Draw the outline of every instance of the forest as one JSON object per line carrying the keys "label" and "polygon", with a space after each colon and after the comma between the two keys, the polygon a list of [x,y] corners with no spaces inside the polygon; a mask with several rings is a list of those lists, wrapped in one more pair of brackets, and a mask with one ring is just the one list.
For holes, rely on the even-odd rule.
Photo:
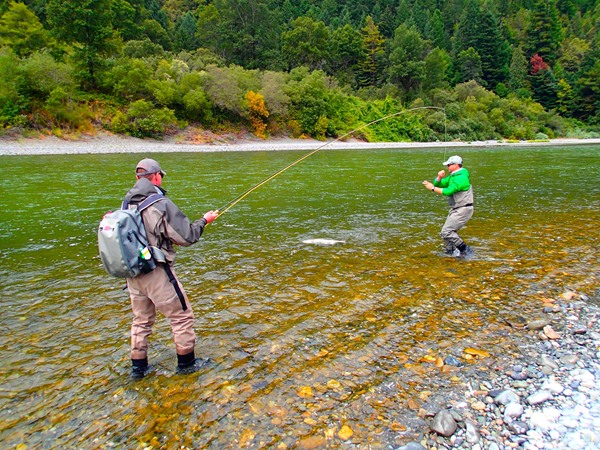
{"label": "forest", "polygon": [[[105,130],[112,133],[159,139],[185,129],[215,133],[248,130],[259,138],[278,136],[337,138],[360,127],[355,137],[368,141],[517,140],[600,136],[600,3],[596,0],[91,0],[0,0],[0,134],[45,135],[72,138]],[[367,127],[363,125],[407,108],[414,110]]]}

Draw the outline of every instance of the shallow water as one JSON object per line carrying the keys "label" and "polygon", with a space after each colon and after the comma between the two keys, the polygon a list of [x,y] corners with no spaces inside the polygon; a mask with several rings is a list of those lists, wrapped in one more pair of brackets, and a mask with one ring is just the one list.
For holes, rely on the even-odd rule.
{"label": "shallow water", "polygon": [[[439,233],[447,212],[444,200],[421,187],[421,180],[434,178],[448,152],[442,149],[345,151],[325,149],[258,189],[208,227],[200,243],[179,251],[176,269],[192,301],[197,320],[197,354],[212,358],[213,364],[195,376],[175,376],[175,356],[168,323],[160,317],[150,342],[150,359],[158,371],[140,382],[129,381],[129,340],[130,312],[124,283],[105,274],[97,257],[96,227],[104,212],[116,207],[133,182],[133,169],[140,155],[1,156],[0,292],[3,309],[0,322],[0,440],[6,448],[157,448],[345,448],[358,447],[386,448],[418,436],[427,422],[418,414],[443,390],[464,389],[471,370],[489,370],[488,363],[463,353],[468,346],[495,355],[508,351],[506,317],[539,309],[544,299],[556,298],[567,288],[593,295],[599,290],[600,146],[520,149],[451,149],[462,155],[473,179],[476,199],[476,214],[461,234],[476,250],[476,259],[463,261],[441,256]],[[168,174],[164,181],[172,199],[192,218],[224,205],[252,186],[304,154],[284,152],[154,154]],[[457,371],[439,363],[450,354],[468,367]],[[336,239],[335,245],[310,245],[312,239]]]}

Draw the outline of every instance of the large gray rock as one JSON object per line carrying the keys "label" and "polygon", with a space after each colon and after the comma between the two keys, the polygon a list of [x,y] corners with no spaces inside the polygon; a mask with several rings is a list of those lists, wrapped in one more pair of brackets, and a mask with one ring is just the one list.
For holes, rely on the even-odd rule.
{"label": "large gray rock", "polygon": [[435,416],[432,422],[431,426],[431,430],[438,434],[442,436],[447,437],[451,436],[455,432],[457,428],[457,424],[454,418],[451,413],[447,410],[440,410]]}

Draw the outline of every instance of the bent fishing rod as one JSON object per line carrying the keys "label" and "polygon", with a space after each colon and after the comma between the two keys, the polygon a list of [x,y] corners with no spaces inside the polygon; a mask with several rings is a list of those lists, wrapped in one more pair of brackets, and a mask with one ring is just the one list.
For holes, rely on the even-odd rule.
{"label": "bent fishing rod", "polygon": [[343,135],[316,148],[263,180],[240,195],[225,205],[224,207],[217,210],[218,214],[215,219],[222,215],[246,197],[251,193],[297,164],[308,158],[327,146],[339,141],[357,132],[374,124],[405,113],[425,109],[431,109],[442,110],[444,113],[444,117],[445,141],[446,139],[446,117],[445,108],[433,106],[423,106],[408,109],[393,113],[372,121],[344,134]]}

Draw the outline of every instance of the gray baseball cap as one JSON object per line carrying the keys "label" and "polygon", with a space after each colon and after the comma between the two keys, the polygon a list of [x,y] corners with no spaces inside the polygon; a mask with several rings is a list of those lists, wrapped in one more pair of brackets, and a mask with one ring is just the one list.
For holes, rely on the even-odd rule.
{"label": "gray baseball cap", "polygon": [[451,164],[455,164],[462,165],[462,159],[460,156],[454,155],[456,156],[451,156],[447,161],[442,164],[445,166],[447,166]]}
{"label": "gray baseball cap", "polygon": [[[166,172],[162,170],[160,164],[154,160],[149,158],[145,158],[138,163],[136,167],[136,175],[140,176],[151,175],[149,174],[160,173],[164,177],[166,174]],[[142,173],[137,171],[141,169],[145,171]]]}

